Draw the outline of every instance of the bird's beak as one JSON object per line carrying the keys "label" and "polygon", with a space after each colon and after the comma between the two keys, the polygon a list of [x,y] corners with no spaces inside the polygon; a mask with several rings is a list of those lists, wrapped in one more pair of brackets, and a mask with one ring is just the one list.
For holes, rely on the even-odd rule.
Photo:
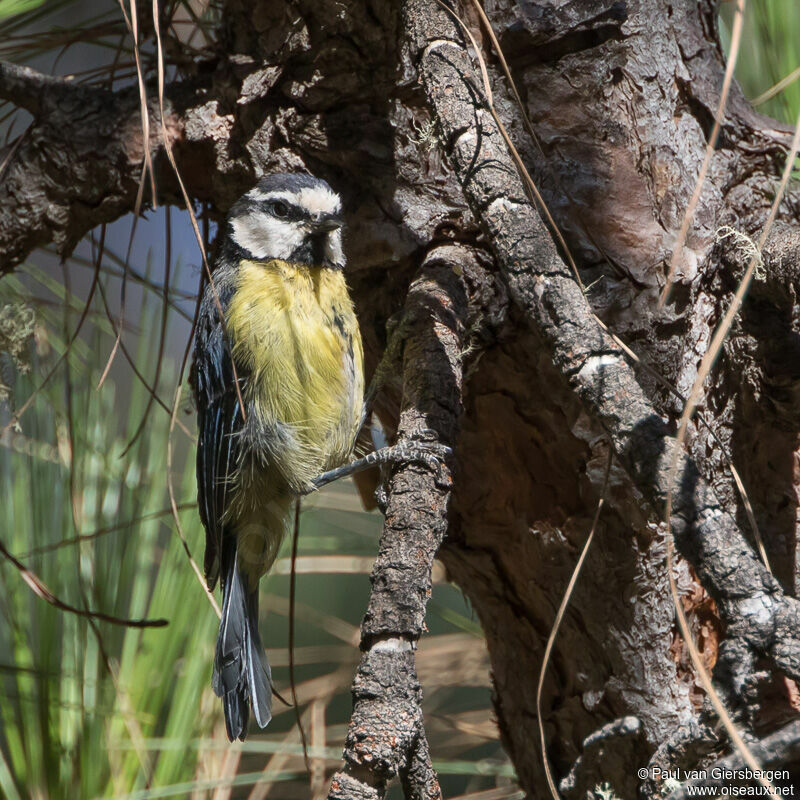
{"label": "bird's beak", "polygon": [[342,220],[338,217],[334,215],[326,215],[319,218],[312,223],[312,228],[315,233],[328,233],[334,231],[342,226]]}

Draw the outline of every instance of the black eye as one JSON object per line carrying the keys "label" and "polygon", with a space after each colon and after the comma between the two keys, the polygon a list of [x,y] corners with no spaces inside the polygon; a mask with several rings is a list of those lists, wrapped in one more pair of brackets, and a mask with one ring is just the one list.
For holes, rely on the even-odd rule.
{"label": "black eye", "polygon": [[281,201],[275,201],[270,204],[270,209],[273,215],[279,218],[284,218],[288,217],[289,213],[289,206],[285,202]]}

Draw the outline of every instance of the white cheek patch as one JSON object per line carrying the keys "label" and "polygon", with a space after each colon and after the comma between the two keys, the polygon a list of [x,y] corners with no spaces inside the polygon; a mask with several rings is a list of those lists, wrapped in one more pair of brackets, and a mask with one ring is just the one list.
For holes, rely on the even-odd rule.
{"label": "white cheek patch", "polygon": [[254,212],[232,219],[231,224],[233,241],[257,259],[277,259],[288,260],[294,250],[302,244],[303,232],[298,226],[275,218],[263,212]]}

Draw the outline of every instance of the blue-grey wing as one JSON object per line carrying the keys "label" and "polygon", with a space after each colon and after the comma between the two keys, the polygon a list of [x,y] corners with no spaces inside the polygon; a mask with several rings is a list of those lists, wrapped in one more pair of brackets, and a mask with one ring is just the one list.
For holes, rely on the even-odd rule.
{"label": "blue-grey wing", "polygon": [[[196,333],[193,369],[193,383],[199,419],[199,435],[196,467],[200,516],[206,530],[205,575],[209,588],[213,588],[218,580],[223,542],[226,534],[224,522],[239,457],[238,441],[243,422],[235,380],[231,354],[212,291],[207,289],[201,306]],[[231,293],[223,283],[216,286],[224,310]]]}

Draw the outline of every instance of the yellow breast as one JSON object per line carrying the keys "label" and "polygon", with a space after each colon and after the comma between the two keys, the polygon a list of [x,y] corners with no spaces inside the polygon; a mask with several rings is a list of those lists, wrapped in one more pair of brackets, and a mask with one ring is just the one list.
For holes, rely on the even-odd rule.
{"label": "yellow breast", "polygon": [[226,319],[235,361],[249,377],[245,401],[249,412],[256,415],[264,430],[279,428],[287,434],[279,466],[290,483],[306,483],[321,472],[349,458],[362,414],[363,394],[363,351],[357,323],[342,271],[325,268],[307,268],[276,260],[267,262],[244,261],[240,266],[238,284],[227,310]]}

